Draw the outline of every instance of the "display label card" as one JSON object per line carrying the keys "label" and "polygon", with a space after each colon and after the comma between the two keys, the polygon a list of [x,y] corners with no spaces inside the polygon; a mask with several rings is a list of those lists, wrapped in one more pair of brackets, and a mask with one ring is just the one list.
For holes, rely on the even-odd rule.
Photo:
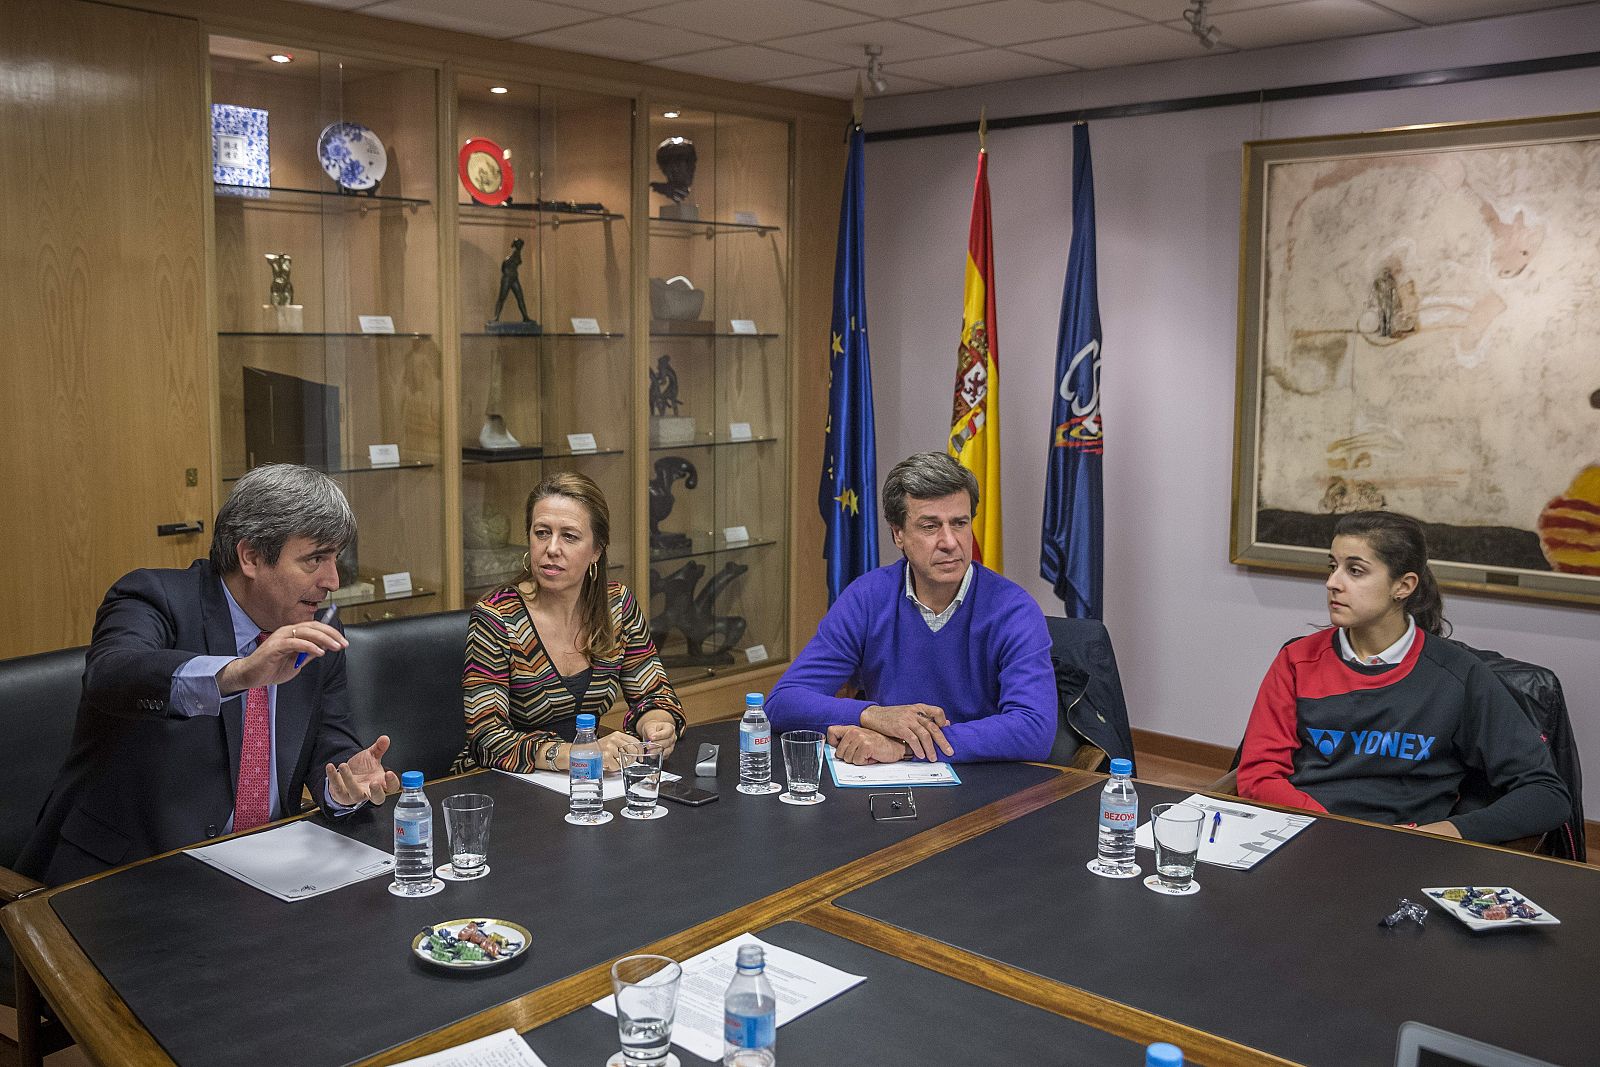
{"label": "display label card", "polygon": [[572,317],[570,320],[574,334],[598,335],[602,332],[597,319],[591,318]]}
{"label": "display label card", "polygon": [[597,443],[593,433],[581,433],[577,434],[567,434],[569,449],[573,452],[592,452],[597,450]]}
{"label": "display label card", "polygon": [[369,462],[374,467],[381,467],[398,466],[400,462],[399,448],[397,444],[369,445]]}
{"label": "display label card", "polygon": [[385,315],[363,315],[358,317],[362,334],[395,334],[393,317]]}
{"label": "display label card", "polygon": [[723,532],[724,541],[730,544],[747,542],[751,539],[746,526],[742,525],[726,527]]}
{"label": "display label card", "polygon": [[412,589],[412,581],[409,572],[397,572],[382,575],[383,594],[387,597],[411,593]]}
{"label": "display label card", "polygon": [[748,441],[752,439],[752,434],[751,425],[747,422],[735,422],[729,424],[729,440],[734,441]]}
{"label": "display label card", "polygon": [[731,331],[735,334],[746,334],[753,335],[759,332],[754,320],[742,319],[730,319],[731,327]]}
{"label": "display label card", "polygon": [[768,661],[769,655],[763,643],[750,646],[744,650],[748,663],[754,664]]}
{"label": "display label card", "polygon": [[759,224],[756,213],[747,211],[736,211],[734,214],[734,221],[739,224],[755,226]]}

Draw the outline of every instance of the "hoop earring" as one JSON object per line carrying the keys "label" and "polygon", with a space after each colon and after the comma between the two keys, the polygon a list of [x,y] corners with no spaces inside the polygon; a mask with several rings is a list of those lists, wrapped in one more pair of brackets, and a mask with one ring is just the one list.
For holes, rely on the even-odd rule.
{"label": "hoop earring", "polygon": [[521,561],[521,566],[523,571],[529,573],[531,576],[531,559],[530,552],[525,552]]}
{"label": "hoop earring", "polygon": [[598,561],[593,561],[588,569],[588,576],[591,581],[596,580],[598,576]]}

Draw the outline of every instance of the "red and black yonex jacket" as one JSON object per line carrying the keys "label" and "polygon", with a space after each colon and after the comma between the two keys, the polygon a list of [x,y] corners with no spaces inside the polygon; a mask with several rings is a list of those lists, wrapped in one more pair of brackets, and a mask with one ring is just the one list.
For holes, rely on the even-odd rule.
{"label": "red and black yonex jacket", "polygon": [[1388,824],[1435,822],[1449,817],[1467,768],[1479,768],[1501,797],[1487,807],[1451,818],[1463,838],[1500,843],[1559,827],[1569,811],[1569,799],[1540,735],[1489,668],[1467,649],[1418,631],[1411,648],[1397,665],[1357,666],[1339,656],[1333,627],[1285,644],[1262,682],[1246,731],[1237,779],[1241,796],[1317,811],[1326,811]]}

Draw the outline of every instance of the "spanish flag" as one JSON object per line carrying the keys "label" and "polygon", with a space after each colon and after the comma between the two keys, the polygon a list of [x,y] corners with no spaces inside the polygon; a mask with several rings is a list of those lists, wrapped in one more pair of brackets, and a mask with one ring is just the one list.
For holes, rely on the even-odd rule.
{"label": "spanish flag", "polygon": [[948,452],[976,476],[979,487],[979,505],[973,519],[974,557],[996,573],[1002,570],[1002,552],[998,394],[998,356],[991,217],[985,148],[980,146],[965,272],[963,318]]}

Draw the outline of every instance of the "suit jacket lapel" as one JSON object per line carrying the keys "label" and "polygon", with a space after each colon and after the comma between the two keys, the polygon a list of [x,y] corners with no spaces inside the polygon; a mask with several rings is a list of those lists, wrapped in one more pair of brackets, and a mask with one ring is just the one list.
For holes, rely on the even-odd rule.
{"label": "suit jacket lapel", "polygon": [[[202,560],[193,565],[201,574],[201,606],[207,654],[221,656],[238,656],[238,651],[231,613],[224,593],[221,579],[207,561]],[[223,698],[219,716],[229,755],[230,789],[236,789],[242,742],[244,692]]]}
{"label": "suit jacket lapel", "polygon": [[[306,665],[296,677],[277,687],[276,698],[274,742],[278,779],[275,785],[280,795],[280,817],[287,817],[298,813],[300,809],[299,789],[295,787],[295,795],[290,796],[290,787],[295,784],[302,751],[306,742],[312,710],[312,695],[318,691],[321,659],[314,659]],[[314,800],[320,804],[323,798],[318,797]]]}

